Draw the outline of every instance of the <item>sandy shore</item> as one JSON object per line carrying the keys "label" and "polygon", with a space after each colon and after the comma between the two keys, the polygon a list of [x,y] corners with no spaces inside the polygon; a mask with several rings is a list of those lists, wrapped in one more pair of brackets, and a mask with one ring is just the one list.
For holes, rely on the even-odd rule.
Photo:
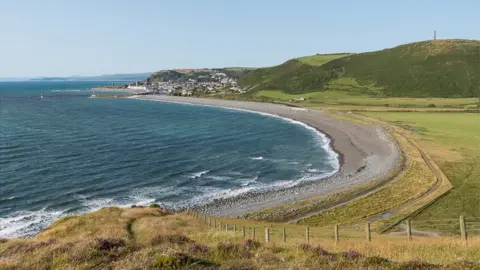
{"label": "sandy shore", "polygon": [[289,188],[265,192],[250,192],[237,197],[218,200],[198,208],[199,211],[213,215],[238,217],[244,214],[327,193],[347,187],[384,178],[393,170],[401,159],[401,154],[397,147],[396,143],[389,138],[380,127],[345,121],[333,117],[319,110],[301,109],[278,104],[195,98],[154,95],[148,96],[137,96],[136,99],[167,102],[179,102],[202,105],[206,105],[255,111],[276,115],[305,123],[315,128],[330,138],[333,149],[338,153],[341,160],[341,165],[339,171],[331,177],[305,183]]}

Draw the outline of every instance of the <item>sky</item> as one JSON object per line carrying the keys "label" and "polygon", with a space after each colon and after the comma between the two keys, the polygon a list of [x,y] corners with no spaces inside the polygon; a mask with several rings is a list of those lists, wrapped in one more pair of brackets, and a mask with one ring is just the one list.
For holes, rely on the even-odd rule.
{"label": "sky", "polygon": [[0,0],[0,77],[22,77],[92,75],[123,73],[150,72],[164,69],[229,67],[233,66],[258,67],[277,65],[291,58],[320,53],[351,52],[366,52],[392,47],[406,43],[431,39],[436,29],[438,38],[480,39],[480,0],[404,0],[400,1],[368,0],[325,1],[321,0],[170,0]]}

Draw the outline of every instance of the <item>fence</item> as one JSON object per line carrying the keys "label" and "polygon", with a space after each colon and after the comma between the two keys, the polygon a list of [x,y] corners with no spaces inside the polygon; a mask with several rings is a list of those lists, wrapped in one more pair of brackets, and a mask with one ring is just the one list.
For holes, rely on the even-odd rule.
{"label": "fence", "polygon": [[[370,223],[366,223],[363,229],[359,230],[357,225],[357,229],[354,234],[350,231],[343,231],[339,225],[335,225],[330,228],[320,227],[313,227],[305,226],[301,230],[298,224],[294,230],[286,224],[277,224],[273,227],[266,224],[256,224],[252,223],[247,226],[237,224],[233,221],[226,222],[219,218],[203,215],[188,209],[188,214],[203,221],[208,226],[219,231],[230,232],[244,238],[262,240],[268,242],[286,243],[291,241],[309,243],[314,239],[331,239],[338,242],[344,239],[362,239],[369,242],[372,241],[372,235]],[[462,216],[458,219],[452,219],[417,221],[407,220],[397,228],[401,229],[396,234],[409,240],[418,236],[455,236],[467,241],[469,234],[473,235],[480,234],[480,218],[472,218],[466,219]]]}

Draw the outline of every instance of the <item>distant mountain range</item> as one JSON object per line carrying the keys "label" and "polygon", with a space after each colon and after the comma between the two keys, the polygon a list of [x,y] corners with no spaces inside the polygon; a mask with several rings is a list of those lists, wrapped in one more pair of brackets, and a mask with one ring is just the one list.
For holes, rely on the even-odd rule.
{"label": "distant mountain range", "polygon": [[6,82],[25,81],[133,81],[140,81],[144,80],[149,77],[151,73],[134,73],[130,74],[113,74],[94,76],[81,76],[59,77],[49,77],[27,78],[0,78],[0,81]]}
{"label": "distant mountain range", "polygon": [[60,77],[48,77],[32,78],[28,81],[140,81],[146,79],[152,73],[134,73],[130,74],[114,74],[95,76],[82,76]]}

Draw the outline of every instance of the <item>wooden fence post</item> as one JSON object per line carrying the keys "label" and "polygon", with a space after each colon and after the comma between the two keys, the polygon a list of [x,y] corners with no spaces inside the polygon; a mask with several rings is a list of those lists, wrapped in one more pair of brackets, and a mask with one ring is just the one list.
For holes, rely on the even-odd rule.
{"label": "wooden fence post", "polygon": [[334,228],[335,242],[336,243],[340,242],[339,241],[339,231],[338,224],[335,224]]}
{"label": "wooden fence post", "polygon": [[208,222],[209,227],[212,227],[212,219],[213,218],[209,217],[209,224]]}
{"label": "wooden fence post", "polygon": [[214,219],[214,228],[217,229],[217,221],[218,220]]}
{"label": "wooden fence post", "polygon": [[460,216],[459,220],[460,224],[460,227],[461,237],[464,241],[468,241],[467,240],[466,224],[465,221],[464,216]]}
{"label": "wooden fence post", "polygon": [[236,229],[236,224],[233,225],[233,230],[235,236],[237,230]]}
{"label": "wooden fence post", "polygon": [[407,219],[406,222],[406,232],[408,240],[411,240],[412,238],[411,223],[409,219]]}
{"label": "wooden fence post", "polygon": [[207,216],[205,214],[204,218],[204,222],[207,223]]}
{"label": "wooden fence post", "polygon": [[265,242],[268,243],[270,239],[270,231],[268,227],[266,228],[265,229]]}
{"label": "wooden fence post", "polygon": [[244,239],[246,237],[246,233],[245,226],[242,226],[242,235]]}
{"label": "wooden fence post", "polygon": [[310,242],[310,233],[309,226],[306,226],[306,235],[305,233],[306,237],[306,241],[308,245]]}
{"label": "wooden fence post", "polygon": [[226,223],[225,226],[225,231],[228,232],[228,223]]}
{"label": "wooden fence post", "polygon": [[283,232],[282,236],[283,240],[283,243],[286,243],[286,230],[287,229],[283,228]]}
{"label": "wooden fence post", "polygon": [[256,236],[255,231],[255,227],[253,227],[252,230],[252,238],[254,241]]}
{"label": "wooden fence post", "polygon": [[370,223],[367,222],[366,225],[366,238],[368,242],[371,242],[371,236]]}

